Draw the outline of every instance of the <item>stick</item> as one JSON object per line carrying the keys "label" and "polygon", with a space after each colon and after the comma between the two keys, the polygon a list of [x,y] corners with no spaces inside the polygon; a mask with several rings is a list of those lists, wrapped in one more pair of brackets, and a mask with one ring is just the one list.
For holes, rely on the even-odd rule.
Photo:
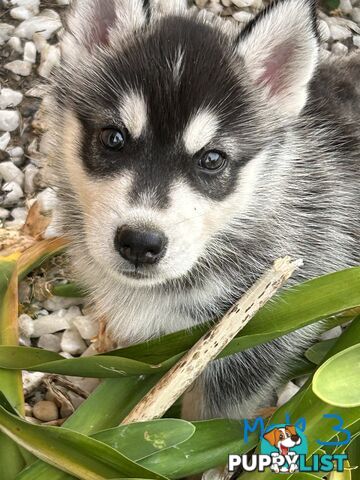
{"label": "stick", "polygon": [[188,388],[205,369],[209,362],[215,359],[218,355],[259,310],[287,281],[296,269],[303,265],[302,260],[292,261],[290,256],[276,260],[273,265],[243,296],[214,327],[197,342],[182,359],[168,371],[156,386],[152,388],[124,420],[121,424],[152,420],[161,417]]}

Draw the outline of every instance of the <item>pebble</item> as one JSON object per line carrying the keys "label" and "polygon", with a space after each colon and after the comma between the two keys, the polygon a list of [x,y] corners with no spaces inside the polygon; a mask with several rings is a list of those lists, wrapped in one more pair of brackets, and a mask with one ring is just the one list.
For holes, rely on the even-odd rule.
{"label": "pebble", "polygon": [[15,60],[4,65],[4,69],[5,68],[14,73],[17,75],[23,76],[25,77],[30,75],[32,71],[32,64],[29,62],[22,60]]}
{"label": "pebble", "polygon": [[0,23],[0,46],[3,45],[9,40],[13,33],[15,28],[14,27],[14,26],[4,23]]}
{"label": "pebble", "polygon": [[52,334],[44,334],[39,338],[38,343],[38,347],[41,348],[58,353],[59,352],[61,351],[61,338],[59,338],[59,336]]}
{"label": "pebble", "polygon": [[53,296],[52,297],[44,301],[42,304],[45,309],[52,312],[62,309],[69,309],[70,315],[73,315],[73,319],[82,314],[79,308],[70,310],[70,307],[81,305],[85,301],[80,298],[69,298]]}
{"label": "pebble", "polygon": [[5,150],[7,147],[10,141],[11,137],[9,132],[3,133],[5,134],[0,135],[0,150]]}
{"label": "pebble", "polygon": [[8,207],[16,205],[23,197],[24,196],[22,188],[20,187],[18,183],[14,182],[9,182],[5,184],[4,184],[2,188],[3,193],[5,194],[5,198],[3,198],[2,202],[2,206],[4,207]]}
{"label": "pebble", "polygon": [[10,216],[10,211],[1,207],[0,208],[0,220],[4,220]]}
{"label": "pebble", "polygon": [[80,355],[86,350],[87,346],[78,331],[74,328],[70,328],[64,332],[61,342],[61,347],[62,351],[68,353],[72,355]]}
{"label": "pebble", "polygon": [[350,0],[340,0],[340,4],[339,6],[342,12],[346,14],[350,14],[351,13],[353,8]]}
{"label": "pebble", "polygon": [[55,32],[61,28],[62,24],[58,13],[50,9],[46,9],[41,12],[41,14],[24,21],[15,29],[15,34],[21,38],[26,38],[31,40],[36,32],[41,32],[41,35],[47,40],[51,38]]}
{"label": "pebble", "polygon": [[353,43],[355,47],[360,48],[360,36],[354,36],[353,39]]}
{"label": "pebble", "polygon": [[13,50],[19,53],[22,53],[23,51],[22,43],[19,37],[14,36],[9,39],[8,44]]}
{"label": "pebble", "polygon": [[54,402],[44,400],[35,404],[33,408],[33,416],[39,420],[46,422],[57,420],[59,416],[58,408]]}
{"label": "pebble", "polygon": [[47,375],[41,372],[31,372],[23,371],[22,373],[22,377],[24,389],[25,396],[29,395],[31,393],[36,389],[39,387],[43,380],[46,376]]}
{"label": "pebble", "polygon": [[338,23],[330,23],[329,27],[331,34],[332,39],[336,41],[339,40],[344,40],[352,36],[352,33],[350,29],[345,26],[337,24]]}
{"label": "pebble", "polygon": [[30,316],[26,314],[21,314],[18,319],[19,329],[21,334],[28,338],[32,337],[34,330],[34,322]]}
{"label": "pebble", "polygon": [[21,92],[13,90],[9,88],[2,88],[0,94],[0,109],[5,109],[9,107],[15,107],[19,105],[22,101],[23,99],[23,95]]}
{"label": "pebble", "polygon": [[10,161],[6,161],[8,162],[4,162],[0,163],[0,175],[5,181],[6,182],[16,182],[18,185],[23,186],[25,177],[23,172],[15,165]]}
{"label": "pebble", "polygon": [[33,332],[31,336],[33,338],[37,338],[43,335],[55,333],[66,329],[70,327],[68,316],[68,312],[63,309],[58,311],[51,314],[40,317],[33,322],[34,326]]}
{"label": "pebble", "polygon": [[24,190],[26,194],[30,195],[34,193],[36,189],[36,184],[35,180],[39,174],[39,169],[32,164],[29,164],[24,170],[25,177],[24,184]]}
{"label": "pebble", "polygon": [[254,16],[250,13],[245,11],[238,11],[240,12],[236,12],[233,14],[233,18],[240,23],[244,23],[245,24],[249,22],[253,17]]}
{"label": "pebble", "polygon": [[356,23],[360,23],[360,7],[356,7],[354,8],[353,9],[352,14],[352,18]]}
{"label": "pebble", "polygon": [[248,7],[252,6],[254,4],[254,0],[232,0],[232,2],[235,6],[239,8]]}
{"label": "pebble", "polygon": [[277,407],[278,406],[279,407],[285,404],[286,403],[299,391],[300,387],[299,387],[292,382],[289,382],[285,387],[280,393],[278,397]]}
{"label": "pebble", "polygon": [[93,320],[92,317],[86,316],[80,316],[78,317],[77,317],[73,320],[73,324],[76,328],[80,334],[82,338],[86,340],[90,340],[96,337],[98,334],[99,329],[99,325],[97,321]]}
{"label": "pebble", "polygon": [[24,48],[24,61],[31,63],[36,63],[36,60],[37,50],[35,45],[34,42],[26,42]]}
{"label": "pebble", "polygon": [[22,207],[17,207],[12,210],[11,215],[15,220],[18,225],[23,224],[24,224],[27,218],[28,212],[26,208]]}
{"label": "pebble", "polygon": [[13,110],[0,110],[0,131],[11,132],[15,130],[19,127],[20,123],[20,116],[18,112]]}
{"label": "pebble", "polygon": [[337,42],[333,44],[331,50],[333,54],[338,55],[346,55],[348,52],[348,47],[345,45],[339,42]]}
{"label": "pebble", "polygon": [[12,9],[11,8],[10,15],[11,17],[17,20],[26,20],[34,16],[34,13],[29,9],[25,7],[16,7]]}
{"label": "pebble", "polygon": [[10,149],[9,148],[8,152],[10,156],[12,162],[17,166],[22,166],[24,158],[24,152],[22,148],[23,147],[15,147]]}

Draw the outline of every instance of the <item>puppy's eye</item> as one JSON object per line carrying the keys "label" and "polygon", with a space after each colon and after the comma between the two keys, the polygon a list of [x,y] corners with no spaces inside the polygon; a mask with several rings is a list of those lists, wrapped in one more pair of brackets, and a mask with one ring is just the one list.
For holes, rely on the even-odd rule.
{"label": "puppy's eye", "polygon": [[200,158],[199,162],[199,166],[203,169],[213,172],[216,172],[221,170],[226,166],[227,162],[227,160],[224,155],[219,152],[215,151],[208,151]]}
{"label": "puppy's eye", "polygon": [[119,130],[111,128],[107,128],[102,130],[100,134],[100,140],[102,144],[105,148],[118,151],[124,147],[125,143],[125,137],[126,137],[125,133]]}

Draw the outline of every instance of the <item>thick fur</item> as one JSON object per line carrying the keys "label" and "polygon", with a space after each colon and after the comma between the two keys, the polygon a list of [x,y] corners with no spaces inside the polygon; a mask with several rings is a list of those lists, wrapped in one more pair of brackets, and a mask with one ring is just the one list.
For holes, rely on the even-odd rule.
{"label": "thick fur", "polygon": [[[99,316],[106,316],[110,332],[119,344],[134,343],[221,317],[277,257],[289,254],[306,262],[292,282],[297,282],[359,263],[360,196],[359,178],[360,62],[356,56],[317,66],[318,46],[314,1],[308,0],[284,0],[272,5],[240,33],[224,21],[187,11],[182,1],[144,2],[130,0],[78,1],[75,5],[64,41],[64,59],[54,81],[52,125],[55,157],[54,168],[64,231],[72,241],[70,253],[81,282],[86,284]],[[201,417],[225,416],[244,417],[253,415],[257,408],[267,405],[290,367],[316,337],[317,327],[311,327],[210,365],[197,384],[201,393],[200,412]],[[136,269],[122,260],[113,245],[116,228],[125,225],[158,228],[169,238],[166,256],[155,266]],[[98,130],[110,126],[127,127],[130,139],[122,152],[105,152],[98,144]],[[229,165],[216,176],[199,170],[197,160],[203,151],[216,149],[227,155]]]}

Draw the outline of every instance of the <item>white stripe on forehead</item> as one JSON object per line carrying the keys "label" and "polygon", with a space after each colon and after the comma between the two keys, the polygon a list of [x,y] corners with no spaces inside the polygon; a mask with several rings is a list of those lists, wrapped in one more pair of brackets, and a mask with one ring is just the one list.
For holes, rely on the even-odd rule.
{"label": "white stripe on forehead", "polygon": [[188,153],[193,155],[207,145],[212,140],[218,129],[219,123],[217,116],[209,109],[204,109],[198,111],[190,120],[184,132],[183,137],[185,147]]}
{"label": "white stripe on forehead", "polygon": [[147,124],[147,106],[144,98],[142,94],[135,91],[130,91],[124,94],[121,103],[120,111],[121,119],[133,138],[138,139],[144,131]]}

